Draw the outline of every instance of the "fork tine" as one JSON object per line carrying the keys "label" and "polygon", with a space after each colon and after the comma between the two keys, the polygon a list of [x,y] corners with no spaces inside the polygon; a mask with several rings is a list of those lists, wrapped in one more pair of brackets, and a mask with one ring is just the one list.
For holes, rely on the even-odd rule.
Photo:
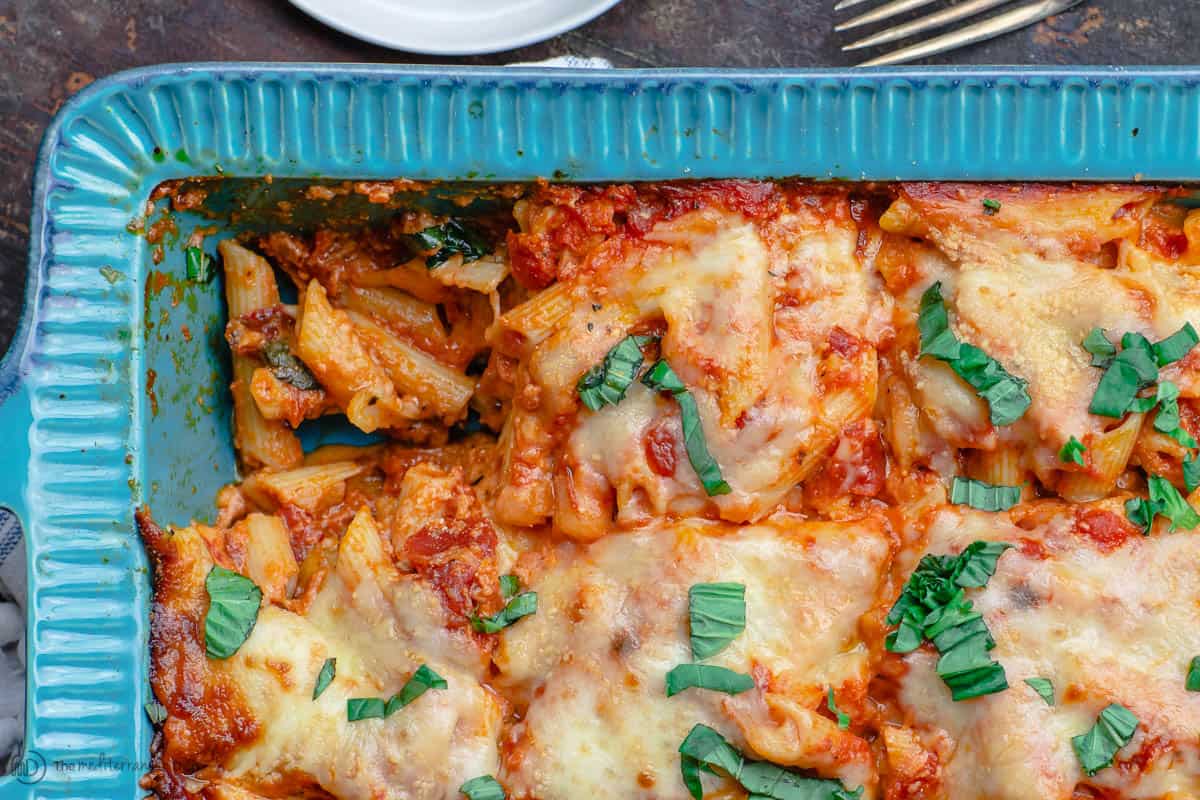
{"label": "fork tine", "polygon": [[833,11],[840,11],[860,4],[868,0],[839,0],[834,7]]}
{"label": "fork tine", "polygon": [[992,38],[1001,34],[1021,28],[1055,14],[1061,13],[1079,4],[1084,0],[1039,0],[1033,3],[1016,8],[958,30],[903,48],[863,62],[858,66],[880,66],[900,63],[921,58]]}
{"label": "fork tine", "polygon": [[1012,0],[968,0],[961,3],[911,21],[891,27],[843,46],[841,51],[849,51],[876,46],[912,36],[918,33],[944,26],[975,15],[1007,3]]}
{"label": "fork tine", "polygon": [[900,14],[928,5],[937,0],[892,0],[883,5],[834,26],[836,33],[885,20],[893,16]]}

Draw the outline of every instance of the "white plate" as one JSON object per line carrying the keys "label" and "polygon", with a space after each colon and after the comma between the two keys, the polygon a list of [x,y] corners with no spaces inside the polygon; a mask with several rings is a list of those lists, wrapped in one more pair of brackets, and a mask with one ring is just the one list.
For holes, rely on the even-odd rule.
{"label": "white plate", "polygon": [[349,35],[378,45],[417,53],[441,55],[463,55],[489,53],[513,49],[544,40],[582,25],[617,4],[620,0],[289,0],[293,5],[324,23]]}

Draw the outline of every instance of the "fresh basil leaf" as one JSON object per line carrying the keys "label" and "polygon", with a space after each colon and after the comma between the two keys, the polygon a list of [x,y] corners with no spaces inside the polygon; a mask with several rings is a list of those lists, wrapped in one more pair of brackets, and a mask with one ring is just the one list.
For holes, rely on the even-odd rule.
{"label": "fresh basil leaf", "polygon": [[166,720],[168,716],[166,708],[155,699],[151,699],[144,704],[144,710],[151,723],[157,726],[161,726]]}
{"label": "fresh basil leaf", "polygon": [[336,673],[336,658],[331,657],[325,660],[318,674],[311,698],[315,700],[327,689],[335,677]]}
{"label": "fresh basil leaf", "polygon": [[1157,386],[1155,398],[1159,410],[1155,417],[1154,424],[1155,429],[1169,436],[1186,447],[1193,448],[1200,446],[1187,430],[1182,428],[1178,404],[1179,390],[1175,384],[1169,381],[1162,381]]}
{"label": "fresh basil leaf", "polygon": [[1117,348],[1107,337],[1104,329],[1095,326],[1082,342],[1082,347],[1093,356],[1091,363],[1092,366],[1107,368],[1113,358],[1117,353]]}
{"label": "fresh basil leaf", "polygon": [[518,593],[520,586],[519,579],[516,575],[510,574],[500,576],[499,580],[502,597],[507,600]]}
{"label": "fresh basil leaf", "polygon": [[537,592],[524,592],[513,597],[501,611],[491,617],[483,618],[471,616],[469,620],[474,630],[481,633],[494,634],[513,624],[521,618],[535,613],[537,609]]}
{"label": "fresh basil leaf", "polygon": [[213,566],[206,578],[205,585],[209,600],[209,606],[205,616],[205,640],[207,657],[215,659],[226,659],[234,655],[249,636],[256,622],[262,598],[262,592],[250,579],[220,566]]}
{"label": "fresh basil leaf", "polygon": [[1141,530],[1145,536],[1150,534],[1156,510],[1153,504],[1142,498],[1130,498],[1125,504],[1126,517]]}
{"label": "fresh basil leaf", "polygon": [[1085,460],[1083,455],[1087,449],[1076,437],[1072,435],[1059,451],[1059,458],[1062,463],[1074,463],[1080,466],[1085,466]]}
{"label": "fresh basil leaf", "polygon": [[1185,689],[1190,692],[1200,692],[1200,656],[1196,656],[1191,659],[1187,673],[1185,684]]}
{"label": "fresh basil leaf", "polygon": [[185,270],[187,279],[192,282],[206,284],[212,281],[216,274],[213,268],[212,258],[199,247],[192,246],[185,249]]}
{"label": "fresh basil leaf", "polygon": [[653,390],[670,392],[679,406],[685,446],[689,461],[700,480],[707,495],[712,496],[727,494],[733,490],[723,478],[719,464],[708,450],[697,405],[694,398],[665,360],[660,360],[642,377],[642,382]]}
{"label": "fresh basil leaf", "polygon": [[1180,494],[1173,484],[1162,476],[1152,475],[1148,479],[1150,502],[1156,512],[1167,518],[1171,522],[1168,531],[1173,531],[1180,527],[1186,530],[1194,530],[1200,523],[1200,516]]}
{"label": "fresh basil leaf", "polygon": [[390,716],[397,711],[407,706],[429,689],[448,689],[447,681],[423,663],[414,673],[402,688],[400,692],[392,696],[385,705],[385,716]]}
{"label": "fresh basil leaf", "polygon": [[772,800],[858,800],[862,794],[862,788],[852,791],[846,790],[839,781],[808,777],[768,762],[756,761],[746,761],[737,780],[749,793],[751,797],[768,798]]}
{"label": "fresh basil leaf", "polygon": [[1127,333],[1122,338],[1122,350],[1110,362],[1100,380],[1089,407],[1089,412],[1101,416],[1121,418],[1135,401],[1138,392],[1156,381],[1158,377],[1158,369],[1152,347],[1146,338],[1137,333]]}
{"label": "fresh basil leaf", "polygon": [[1184,459],[1182,463],[1182,473],[1186,491],[1190,494],[1200,487],[1200,460],[1197,460],[1195,454],[1189,453]]}
{"label": "fresh basil leaf", "polygon": [[385,702],[378,698],[353,698],[347,700],[347,719],[351,722],[375,718],[381,719],[385,717]]}
{"label": "fresh basil leaf", "polygon": [[608,351],[601,364],[592,367],[579,380],[576,386],[581,402],[592,411],[597,411],[606,405],[616,405],[622,400],[644,362],[641,348],[654,339],[648,336],[627,336]]}
{"label": "fresh basil leaf", "polygon": [[837,705],[833,688],[829,687],[827,691],[827,696],[826,700],[829,711],[835,715],[838,727],[843,730],[848,730],[851,721],[849,716],[840,710]]}
{"label": "fresh basil leaf", "polygon": [[1162,367],[1183,359],[1197,343],[1200,343],[1200,336],[1189,321],[1178,331],[1165,339],[1153,344],[1152,348],[1158,365]]}
{"label": "fresh basil leaf", "polygon": [[755,688],[755,682],[751,676],[733,671],[719,666],[699,664],[680,664],[669,671],[666,675],[666,695],[671,697],[689,688],[696,688],[712,690],[734,695]]}
{"label": "fresh basil leaf", "polygon": [[921,623],[923,616],[919,619],[912,616],[905,616],[897,623],[899,627],[894,631],[888,634],[885,640],[886,649],[890,652],[903,653],[911,652],[919,647],[923,640],[923,627]]}
{"label": "fresh basil leaf", "polygon": [[952,504],[961,504],[985,511],[1005,511],[1018,504],[1021,496],[1021,487],[996,485],[972,479],[967,479],[955,476],[952,482],[950,500]]}
{"label": "fresh basil leaf", "polygon": [[923,293],[920,303],[918,318],[918,328],[920,335],[920,356],[928,355],[944,361],[951,361],[959,357],[960,342],[950,328],[948,315],[941,292],[941,281],[935,283]]}
{"label": "fresh basil leaf", "polygon": [[985,214],[991,216],[997,214],[1001,208],[1001,204],[999,201],[989,198],[982,199],[982,204]]}
{"label": "fresh basil leaf", "polygon": [[1053,707],[1055,704],[1055,700],[1053,684],[1049,679],[1043,677],[1025,678],[1024,683],[1034,690],[1044,701],[1047,705]]}
{"label": "fresh basil leaf", "polygon": [[1117,752],[1131,740],[1139,724],[1137,717],[1120,704],[1111,704],[1101,712],[1094,726],[1087,732],[1072,738],[1072,744],[1084,771],[1089,777],[1111,765]]}
{"label": "fresh basil leaf", "polygon": [[999,557],[1007,550],[1012,549],[1013,545],[1004,542],[980,541],[969,544],[961,553],[951,571],[953,579],[957,586],[968,588],[978,588],[986,586],[988,581],[995,573]]}
{"label": "fresh basil leaf", "polygon": [[457,220],[451,220],[441,225],[431,226],[411,235],[410,238],[417,248],[423,251],[435,251],[425,259],[427,268],[435,268],[447,261],[454,253],[462,254],[464,263],[474,261],[492,252],[491,247],[478,232],[465,226]]}
{"label": "fresh basil leaf", "polygon": [[719,770],[736,781],[753,797],[769,798],[773,800],[856,800],[861,797],[862,788],[852,791],[846,790],[839,781],[806,777],[768,762],[748,761],[717,732],[704,724],[696,724],[678,749],[681,754],[681,773],[693,797],[702,797],[702,789],[699,785],[699,769],[705,765]]}
{"label": "fresh basil leaf", "polygon": [[693,658],[698,661],[719,653],[744,631],[746,622],[745,587],[742,583],[698,583],[690,587],[689,598],[690,641]]}
{"label": "fresh basil leaf", "polygon": [[700,776],[700,763],[693,757],[681,753],[680,760],[680,770],[683,781],[690,795],[696,800],[703,800],[704,791]]}
{"label": "fresh basil leaf", "polygon": [[466,782],[458,790],[470,800],[505,800],[506,795],[502,786],[495,778],[489,775],[484,775],[472,779]]}
{"label": "fresh basil leaf", "polygon": [[975,345],[960,342],[949,327],[948,317],[941,294],[941,284],[937,281],[922,296],[918,320],[921,341],[920,356],[929,355],[945,362],[988,403],[991,423],[998,426],[1009,425],[1021,418],[1032,402],[1027,390],[1027,382],[1007,372],[1001,364]]}
{"label": "fresh basil leaf", "polygon": [[976,390],[977,394],[989,404],[991,423],[998,426],[1009,425],[1021,418],[1033,402],[1027,390],[1027,382],[1007,372],[1002,365],[979,348],[968,343],[961,343],[959,358],[949,363],[953,370]]}
{"label": "fresh basil leaf", "polygon": [[320,385],[304,363],[292,353],[285,341],[281,340],[274,340],[267,343],[262,349],[262,356],[276,378],[292,385],[301,390],[314,390],[320,388]]}
{"label": "fresh basil leaf", "polygon": [[1008,685],[1003,666],[991,660],[988,654],[995,644],[981,615],[965,597],[965,589],[984,587],[996,570],[998,558],[1012,546],[1003,542],[975,541],[956,556],[925,555],[911,576],[886,618],[887,624],[900,626],[885,638],[885,647],[892,652],[912,652],[924,640],[929,639],[941,655],[936,668],[939,675],[950,689],[955,702],[1004,690]]}

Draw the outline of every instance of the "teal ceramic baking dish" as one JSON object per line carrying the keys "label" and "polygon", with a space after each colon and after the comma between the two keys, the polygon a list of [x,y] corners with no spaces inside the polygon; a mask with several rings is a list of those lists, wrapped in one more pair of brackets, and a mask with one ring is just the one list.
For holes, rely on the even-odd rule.
{"label": "teal ceramic baking dish", "polygon": [[504,181],[538,178],[591,181],[731,176],[805,176],[824,179],[921,179],[1190,180],[1200,179],[1200,69],[924,70],[836,72],[590,71],[327,65],[200,64],[157,67],[128,72],[93,84],[69,102],[50,126],[37,165],[25,315],[13,347],[0,366],[0,438],[9,456],[0,476],[0,500],[20,516],[27,534],[29,561],[29,669],[26,757],[17,774],[0,780],[0,797],[133,798],[148,757],[152,728],[145,716],[149,579],[131,515],[145,501],[168,523],[206,515],[217,487],[235,476],[229,439],[220,288],[179,283],[182,241],[197,218],[180,217],[180,240],[168,236],[164,260],[156,266],[147,237],[127,230],[161,180],[196,175],[291,178],[409,178]]}

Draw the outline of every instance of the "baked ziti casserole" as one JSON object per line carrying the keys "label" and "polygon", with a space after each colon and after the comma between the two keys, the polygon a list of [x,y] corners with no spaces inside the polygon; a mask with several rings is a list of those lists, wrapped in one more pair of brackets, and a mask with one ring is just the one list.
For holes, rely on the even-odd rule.
{"label": "baked ziti casserole", "polygon": [[[198,275],[223,265],[240,481],[221,490],[213,523],[161,528],[143,508],[138,523],[154,569],[150,716],[159,725],[147,787],[166,800],[279,798],[446,799],[1102,800],[1200,797],[1200,335],[1200,216],[1182,190],[1137,185],[705,183],[498,186],[504,210],[479,216],[400,210],[386,224],[247,235],[187,254]],[[302,451],[296,428],[336,413],[375,442]]]}

